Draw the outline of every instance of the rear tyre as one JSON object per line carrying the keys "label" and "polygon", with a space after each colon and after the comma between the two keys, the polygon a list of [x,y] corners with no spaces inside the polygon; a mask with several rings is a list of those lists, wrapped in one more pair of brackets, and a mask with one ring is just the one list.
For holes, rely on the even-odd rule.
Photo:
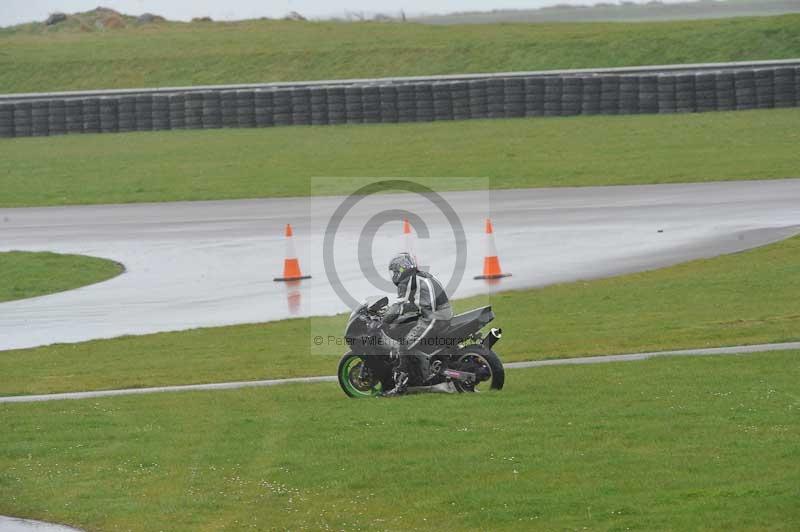
{"label": "rear tyre", "polygon": [[461,383],[453,382],[459,392],[473,392],[480,389],[482,384],[488,384],[490,389],[499,390],[503,389],[505,378],[505,374],[503,365],[498,355],[493,351],[475,343],[460,350],[456,369],[469,372],[482,373],[488,372],[484,379],[473,386],[468,386]]}
{"label": "rear tyre", "polygon": [[349,397],[356,398],[378,397],[383,391],[383,386],[380,380],[367,368],[366,369],[364,378],[361,377],[361,370],[364,363],[363,357],[350,351],[346,353],[340,360],[337,373],[339,385],[342,389]]}

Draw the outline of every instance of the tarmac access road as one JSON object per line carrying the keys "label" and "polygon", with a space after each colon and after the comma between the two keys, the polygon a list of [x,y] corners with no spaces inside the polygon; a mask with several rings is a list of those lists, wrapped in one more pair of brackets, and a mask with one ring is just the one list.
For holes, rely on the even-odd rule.
{"label": "tarmac access road", "polygon": [[61,525],[32,520],[0,516],[0,532],[82,532],[78,529]]}

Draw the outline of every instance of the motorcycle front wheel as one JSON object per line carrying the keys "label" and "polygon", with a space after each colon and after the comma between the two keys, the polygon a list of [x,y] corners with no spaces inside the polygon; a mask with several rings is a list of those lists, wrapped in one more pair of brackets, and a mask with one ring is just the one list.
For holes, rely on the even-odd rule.
{"label": "motorcycle front wheel", "polygon": [[339,363],[337,375],[339,384],[342,389],[349,397],[358,398],[374,397],[380,395],[383,390],[383,386],[380,380],[374,376],[368,367],[364,367],[363,355],[357,355],[351,351],[344,354]]}

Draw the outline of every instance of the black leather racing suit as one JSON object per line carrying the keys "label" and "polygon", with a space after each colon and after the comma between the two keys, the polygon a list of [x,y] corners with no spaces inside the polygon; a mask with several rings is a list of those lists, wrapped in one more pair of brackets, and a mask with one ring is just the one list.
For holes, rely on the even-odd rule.
{"label": "black leather racing suit", "polygon": [[391,305],[384,316],[384,323],[391,323],[403,315],[418,312],[419,316],[417,323],[400,342],[401,362],[401,367],[408,372],[407,357],[401,355],[422,355],[420,348],[427,342],[435,341],[439,333],[448,326],[453,315],[447,294],[439,281],[428,272],[418,271],[413,275],[398,285],[398,301]]}

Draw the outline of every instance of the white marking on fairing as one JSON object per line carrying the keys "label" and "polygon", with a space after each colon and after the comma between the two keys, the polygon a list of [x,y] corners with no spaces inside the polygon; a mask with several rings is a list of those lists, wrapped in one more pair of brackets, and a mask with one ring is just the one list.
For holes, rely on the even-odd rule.
{"label": "white marking on fairing", "polygon": [[430,279],[426,278],[425,277],[425,281],[428,286],[429,290],[429,299],[430,297],[432,311],[436,311],[436,304],[435,299],[436,299],[435,295],[436,295],[431,282]]}
{"label": "white marking on fairing", "polygon": [[422,339],[426,336],[436,322],[436,319],[433,319],[429,325],[425,330],[422,335],[418,337],[418,338],[413,344],[409,345],[409,348],[412,348],[416,346],[420,341]]}

